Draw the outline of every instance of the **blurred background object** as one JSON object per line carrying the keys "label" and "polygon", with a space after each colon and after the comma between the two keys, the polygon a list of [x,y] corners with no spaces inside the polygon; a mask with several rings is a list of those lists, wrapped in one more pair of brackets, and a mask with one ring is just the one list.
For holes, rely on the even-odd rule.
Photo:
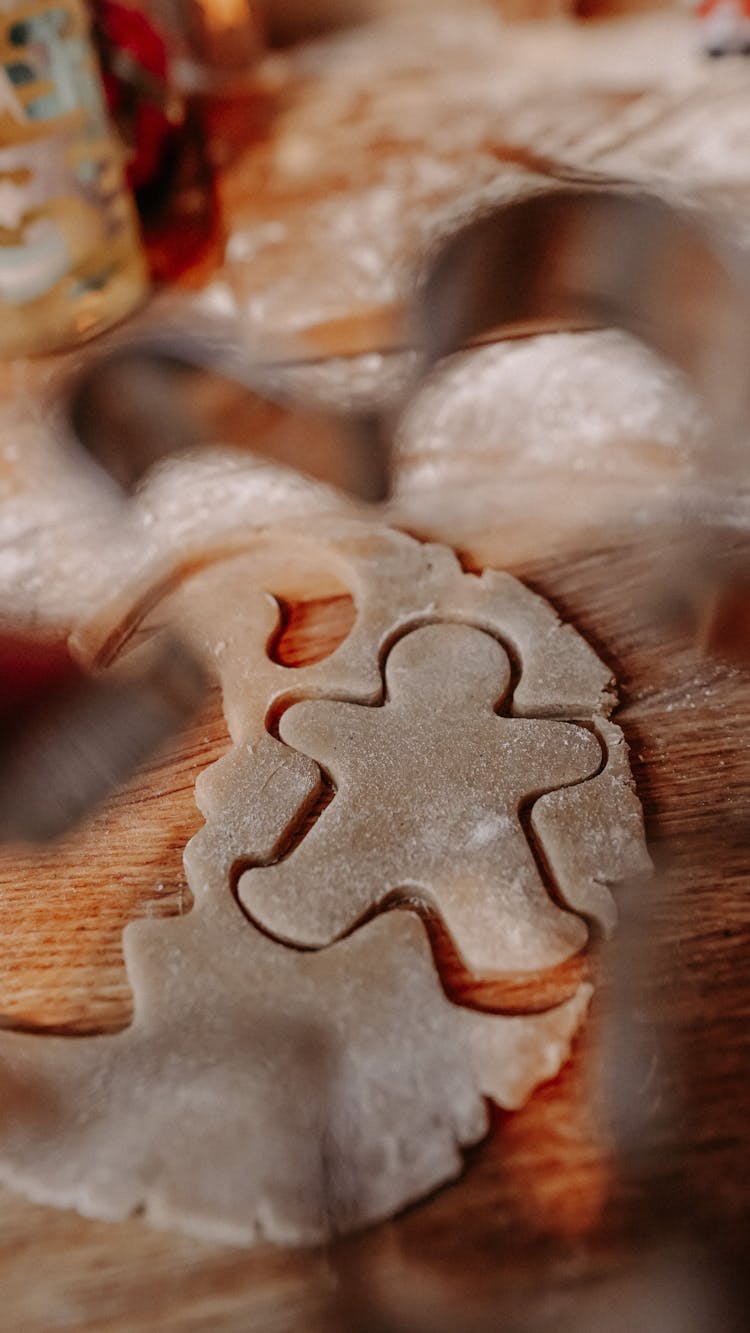
{"label": "blurred background object", "polygon": [[[336,27],[352,25],[387,15],[421,9],[433,11],[455,7],[455,0],[265,0],[264,10],[267,31],[271,41],[284,43],[315,35]],[[493,0],[493,6],[502,18],[513,22],[566,17],[575,18],[589,18],[628,14],[670,7],[670,0]]]}
{"label": "blurred background object", "polygon": [[239,132],[243,147],[253,140],[257,96],[254,81],[264,39],[257,4],[250,0],[91,0],[95,35],[102,64],[109,107],[126,150],[129,180],[134,190],[142,222],[152,280],[170,281],[214,255],[220,225],[214,187],[214,171],[227,155],[226,140]]}
{"label": "blurred background object", "polygon": [[699,0],[695,7],[703,47],[707,55],[714,57],[737,54],[750,55],[750,0]]}
{"label": "blurred background object", "polygon": [[90,43],[88,15],[81,0],[60,0],[47,4],[0,1],[0,354],[49,351],[88,338],[120,319],[145,297],[146,275],[133,205],[125,180],[120,146],[111,132],[94,51]]}
{"label": "blurred background object", "polygon": [[228,84],[234,79],[242,80],[252,68],[263,47],[263,6],[256,0],[139,0],[127,7],[141,11],[165,38],[170,52],[173,79],[181,90],[214,88],[218,92],[226,92]]}
{"label": "blurred background object", "polygon": [[146,191],[168,168],[170,155],[174,150],[177,133],[184,120],[184,106],[174,88],[167,45],[159,30],[144,13],[118,0],[92,0],[95,38],[101,61],[108,104],[126,146],[128,178],[135,191]]}
{"label": "blurred background object", "polygon": [[165,636],[129,671],[92,676],[78,665],[60,640],[19,624],[0,628],[0,673],[4,696],[0,709],[0,749],[4,758],[0,775],[0,841],[38,842],[58,837],[91,811],[92,806],[117,791],[174,732],[185,726],[203,699],[206,680],[194,657],[180,641]]}

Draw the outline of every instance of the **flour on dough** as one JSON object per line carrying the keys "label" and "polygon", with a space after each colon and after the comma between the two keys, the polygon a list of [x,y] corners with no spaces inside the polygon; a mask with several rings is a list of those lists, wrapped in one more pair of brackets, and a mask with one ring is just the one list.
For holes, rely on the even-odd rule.
{"label": "flour on dough", "polygon": [[478,975],[540,969],[560,962],[584,946],[588,934],[582,919],[558,908],[547,892],[521,821],[521,808],[530,797],[593,777],[602,764],[602,747],[593,732],[560,720],[501,717],[493,709],[509,688],[511,673],[508,655],[487,633],[464,625],[438,624],[417,628],[397,641],[385,663],[386,699],[381,707],[320,700],[294,704],[281,717],[280,734],[285,743],[316,760],[333,780],[337,794],[291,856],[268,868],[248,870],[239,881],[239,898],[255,922],[286,943],[319,947],[333,942],[390,895],[409,889],[438,912],[466,967]]}
{"label": "flour on dough", "polygon": [[[389,865],[388,885],[419,878],[471,964],[479,971],[543,967],[579,949],[587,938],[583,917],[611,929],[617,884],[647,866],[642,826],[619,728],[607,720],[614,701],[609,672],[571,627],[562,625],[548,605],[506,574],[465,575],[451,551],[349,520],[306,533],[277,531],[189,579],[158,611],[178,621],[220,678],[233,747],[201,775],[195,793],[206,823],[184,852],[194,908],[185,918],[136,921],[125,930],[124,951],[135,1003],[132,1026],[116,1036],[66,1037],[0,1032],[0,1179],[36,1199],[110,1219],[141,1210],[155,1223],[241,1243],[317,1241],[390,1215],[460,1172],[462,1150],[487,1132],[486,1097],[514,1109],[563,1065],[592,994],[588,984],[548,1011],[521,1016],[474,1012],[450,1002],[442,989],[423,923],[411,910],[378,912],[373,867]],[[358,614],[351,634],[326,660],[305,667],[282,668],[266,652],[279,614],[270,594],[288,567],[322,555],[352,590]],[[336,840],[353,817],[350,781],[365,802],[369,758],[381,765],[370,773],[388,818],[359,828],[359,883]],[[533,833],[558,872],[558,890],[572,912],[551,904],[533,870],[517,809],[531,799]],[[324,789],[320,764],[335,772],[340,791],[308,833],[303,825]],[[515,869],[493,903],[492,875],[504,828]],[[432,838],[447,829],[432,857],[408,842],[424,820]],[[408,730],[408,766],[396,744],[399,724]],[[260,929],[241,906],[269,917]],[[470,808],[472,782],[483,811]],[[386,746],[372,734],[391,727]],[[515,880],[520,919],[511,911]],[[465,829],[462,858],[453,846]],[[464,732],[453,747],[454,721]]]}

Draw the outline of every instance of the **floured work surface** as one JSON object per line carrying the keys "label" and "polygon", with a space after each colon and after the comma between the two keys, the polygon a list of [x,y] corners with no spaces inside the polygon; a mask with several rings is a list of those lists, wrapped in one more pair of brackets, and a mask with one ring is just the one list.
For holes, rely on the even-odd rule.
{"label": "floured work surface", "polygon": [[[487,1132],[483,1094],[507,1109],[520,1107],[538,1084],[560,1072],[592,992],[584,982],[553,1006],[530,986],[532,1013],[476,1012],[444,996],[419,911],[433,918],[473,978],[543,974],[577,956],[588,941],[585,919],[611,930],[618,886],[650,872],[642,825],[619,729],[606,719],[613,702],[609,670],[545,602],[504,573],[466,574],[450,551],[367,523],[330,521],[304,535],[278,527],[247,550],[183,581],[152,613],[181,625],[220,680],[233,747],[200,777],[197,796],[207,823],[185,849],[185,871],[195,905],[184,921],[131,925],[124,948],[135,1008],[130,1029],[111,1038],[0,1034],[0,1075],[14,1093],[0,1131],[0,1178],[36,1198],[115,1220],[140,1210],[149,1219],[236,1242],[323,1240],[387,1217],[457,1174],[461,1151]],[[267,655],[279,609],[266,593],[316,562],[330,565],[352,588],[356,617],[348,635],[330,655],[306,667],[284,667]]]}
{"label": "floured work surface", "polygon": [[[747,896],[749,690],[740,673],[704,660],[683,633],[653,619],[653,574],[665,557],[660,512],[695,469],[696,442],[704,429],[686,395],[616,334],[591,334],[488,348],[462,360],[404,441],[398,521],[419,534],[459,546],[468,568],[507,568],[547,598],[596,648],[620,682],[622,724],[661,875],[652,925],[660,963],[648,979],[645,1020],[662,1032],[673,1055],[670,1083],[688,1091],[679,1123],[667,1126],[649,1084],[642,1092],[664,1160],[690,1186],[693,1215],[725,1251],[743,1255],[748,1246],[747,1014],[750,1009]],[[194,1327],[332,1330],[349,1284],[362,1310],[364,1293],[437,1298],[439,1310],[548,1313],[550,1303],[574,1316],[607,1276],[629,1271],[641,1254],[631,1217],[643,1190],[619,1184],[591,1113],[590,1068],[599,1010],[596,1000],[571,1062],[518,1113],[494,1116],[493,1134],[469,1159],[462,1179],[392,1224],[322,1253],[238,1251],[147,1228],[140,1220],[105,1225],[3,1194],[0,1215],[4,1309],[9,1326],[48,1331],[51,1310],[77,1328],[133,1332]],[[532,71],[525,93],[522,53],[508,45],[506,75],[499,79],[493,62],[506,43],[468,26],[462,5],[460,53],[449,31],[435,71],[429,42],[399,40],[368,60],[368,102],[355,63],[347,62],[344,133],[354,106],[362,172],[343,186],[400,252],[402,226],[429,227],[434,201],[524,184],[524,168],[496,151],[497,99],[507,97],[508,138],[555,156],[648,180],[670,193],[730,207],[739,229],[747,225],[746,62],[704,64],[694,59],[689,20],[667,15],[633,26],[633,48],[621,24],[605,24],[591,33],[589,63],[563,57],[579,40],[571,28],[527,31],[522,44],[549,72]],[[75,839],[40,855],[3,854],[0,975],[6,1024],[72,1034],[122,1032],[133,1015],[122,955],[122,928],[135,918],[188,913],[192,899],[181,868],[182,848],[203,822],[193,796],[195,779],[229,744],[217,699],[183,741]],[[337,138],[335,61],[319,61],[292,116],[277,121],[268,144],[233,167],[226,198],[238,221],[222,299],[234,284],[273,289],[255,308],[259,331],[282,324],[319,325],[313,348],[348,350],[373,337],[368,310],[381,302],[383,265],[325,173],[344,165]],[[2,594],[69,622],[85,601],[94,606],[124,563],[109,522],[51,459],[40,402],[49,367],[3,366],[2,481]],[[125,569],[235,528],[332,508],[332,496],[222,458],[167,472],[144,492]],[[317,659],[343,638],[352,620],[346,587],[313,569],[284,589],[285,623],[275,654],[292,665]],[[527,982],[475,981],[448,957],[442,971],[453,999],[526,1012],[532,988],[552,1008],[586,978],[577,958]],[[387,358],[370,357],[320,370],[337,394],[387,372]],[[746,496],[734,495],[726,549],[747,550]],[[339,218],[335,249],[348,260],[330,288],[320,249]],[[291,183],[281,204],[264,166],[270,158]],[[305,155],[295,130],[315,127],[316,160]],[[405,106],[382,110],[377,91],[395,91]],[[391,85],[385,77],[388,51],[400,53]],[[481,151],[474,157],[459,140],[465,130]],[[454,153],[457,171],[442,162],[442,142]],[[435,91],[442,76],[454,101]],[[290,253],[300,265],[285,282]],[[436,141],[438,122],[454,138]]]}

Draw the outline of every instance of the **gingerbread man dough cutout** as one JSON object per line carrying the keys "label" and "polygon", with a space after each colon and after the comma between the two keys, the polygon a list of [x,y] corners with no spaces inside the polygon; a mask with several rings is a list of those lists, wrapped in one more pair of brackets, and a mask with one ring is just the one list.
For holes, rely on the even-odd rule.
{"label": "gingerbread man dough cutout", "polygon": [[541,956],[554,965],[582,947],[588,935],[584,923],[571,913],[563,913],[548,895],[518,814],[533,797],[592,778],[603,762],[602,748],[594,733],[567,722],[497,716],[494,709],[507,693],[512,678],[508,655],[489,634],[463,625],[432,625],[409,632],[393,648],[385,664],[386,701],[380,708],[323,700],[295,704],[283,714],[279,730],[282,741],[320,763],[337,788],[335,797],[291,856],[271,867],[247,871],[239,881],[239,897],[251,918],[277,939],[297,945],[321,947],[350,932],[357,922],[400,891],[415,892],[439,913],[466,965],[477,974],[534,970]]}

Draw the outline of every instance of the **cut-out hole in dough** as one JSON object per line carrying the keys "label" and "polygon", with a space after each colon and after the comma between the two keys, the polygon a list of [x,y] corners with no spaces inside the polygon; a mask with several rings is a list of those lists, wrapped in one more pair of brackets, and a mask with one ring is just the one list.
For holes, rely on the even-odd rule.
{"label": "cut-out hole in dough", "polygon": [[267,649],[269,658],[280,665],[292,668],[308,666],[325,660],[345,641],[352,629],[356,616],[354,600],[347,592],[332,598],[297,602],[291,602],[275,597],[280,611],[279,626]]}
{"label": "cut-out hole in dough", "polygon": [[305,945],[276,935],[255,918],[238,896],[238,886],[241,875],[254,866],[240,861],[232,869],[231,886],[239,907],[251,924],[271,941],[302,953],[314,953],[337,946],[380,916],[393,912],[406,912],[418,916],[425,928],[440,983],[446,996],[452,1003],[480,1012],[521,1016],[542,1013],[572,999],[582,984],[589,980],[589,950],[585,949],[559,964],[534,973],[476,977],[468,970],[436,905],[425,890],[415,885],[404,885],[385,894],[328,946]]}
{"label": "cut-out hole in dough", "polygon": [[468,971],[440,917],[434,913],[422,916],[443,990],[452,1003],[470,1010],[501,1015],[529,1015],[545,1012],[568,1001],[582,985],[591,981],[595,974],[596,943],[591,941],[582,951],[554,966],[528,973],[476,977]]}
{"label": "cut-out hole in dough", "polygon": [[468,971],[439,912],[419,890],[406,887],[393,894],[391,903],[386,900],[379,907],[416,911],[423,923],[429,939],[437,971],[445,994],[453,1003],[482,1012],[514,1015],[541,1013],[570,999],[582,983],[591,979],[591,949],[586,949],[557,965],[534,973],[477,978]]}

